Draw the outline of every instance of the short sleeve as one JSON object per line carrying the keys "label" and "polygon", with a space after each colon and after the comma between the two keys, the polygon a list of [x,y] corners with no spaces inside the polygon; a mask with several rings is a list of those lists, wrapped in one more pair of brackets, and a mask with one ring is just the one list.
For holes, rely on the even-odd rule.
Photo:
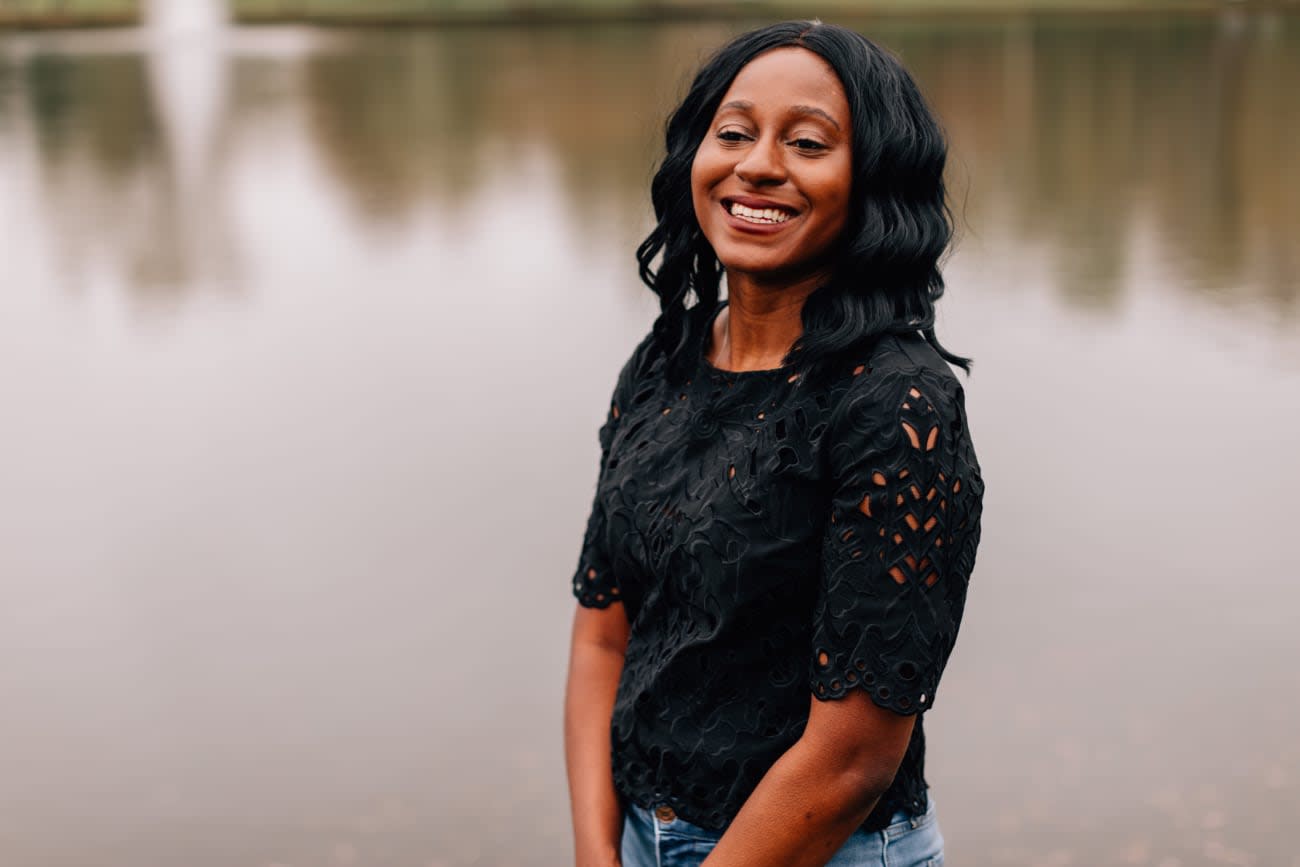
{"label": "short sleeve", "polygon": [[601,490],[606,478],[611,448],[623,414],[629,405],[651,339],[648,335],[636,349],[621,370],[610,401],[605,420],[598,432],[601,455],[595,494],[589,514],[578,564],[572,580],[573,595],[583,607],[604,608],[620,600],[620,589],[611,567],[612,559],[606,547],[606,513],[602,503]]}
{"label": "short sleeve", "polygon": [[823,700],[841,697],[851,690],[862,687],[877,705],[902,714],[918,713],[933,706],[936,688],[957,637],[978,538],[983,484],[966,427],[963,390],[954,376],[916,368],[865,374],[871,378],[852,389],[829,431],[828,458],[832,489],[831,511],[822,545],[821,579],[814,614],[810,687],[815,697]]}

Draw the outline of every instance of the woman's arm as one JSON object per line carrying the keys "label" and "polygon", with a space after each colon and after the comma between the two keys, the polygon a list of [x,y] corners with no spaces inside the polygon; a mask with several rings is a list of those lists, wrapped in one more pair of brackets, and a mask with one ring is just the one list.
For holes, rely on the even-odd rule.
{"label": "woman's arm", "polygon": [[617,687],[624,663],[629,627],[623,605],[616,603],[602,609],[578,606],[574,617],[564,713],[565,751],[573,822],[576,863],[579,867],[613,867],[620,864],[622,815],[612,777],[610,726]]}
{"label": "woman's arm", "polygon": [[813,700],[805,733],[768,771],[704,863],[704,867],[823,867],[863,822],[892,781],[906,751],[915,719],[877,707],[863,691],[855,690],[836,701]]}

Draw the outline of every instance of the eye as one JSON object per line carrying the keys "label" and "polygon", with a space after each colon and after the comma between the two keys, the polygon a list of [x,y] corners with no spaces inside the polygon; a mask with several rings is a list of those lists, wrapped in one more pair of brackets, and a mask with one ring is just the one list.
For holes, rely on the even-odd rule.
{"label": "eye", "polygon": [[722,130],[717,135],[717,139],[727,142],[740,142],[748,139],[748,136],[737,130]]}
{"label": "eye", "polygon": [[801,150],[817,151],[827,149],[827,145],[815,140],[806,138],[798,138],[789,143]]}

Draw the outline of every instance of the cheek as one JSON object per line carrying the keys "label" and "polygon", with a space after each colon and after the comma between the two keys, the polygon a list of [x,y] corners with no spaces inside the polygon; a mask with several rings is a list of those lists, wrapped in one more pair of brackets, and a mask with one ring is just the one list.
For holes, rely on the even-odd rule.
{"label": "cheek", "polygon": [[851,177],[846,169],[841,172],[836,172],[833,178],[829,179],[824,188],[825,211],[828,217],[828,227],[837,237],[844,228],[848,221],[852,182]]}
{"label": "cheek", "polygon": [[841,190],[841,194],[836,206],[835,211],[836,217],[835,221],[834,232],[837,237],[842,233],[848,223],[849,211],[849,200],[848,189]]}
{"label": "cheek", "polygon": [[691,175],[691,193],[696,219],[703,228],[712,215],[712,204],[710,200],[710,192],[716,181],[717,169],[706,146],[702,145],[692,162]]}

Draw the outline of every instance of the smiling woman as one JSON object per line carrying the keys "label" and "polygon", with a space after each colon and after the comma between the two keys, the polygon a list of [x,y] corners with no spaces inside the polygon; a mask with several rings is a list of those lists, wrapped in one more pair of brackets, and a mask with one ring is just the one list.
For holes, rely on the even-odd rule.
{"label": "smiling woman", "polygon": [[577,864],[635,867],[943,864],[943,841],[923,774],[922,722],[955,642],[978,544],[984,484],[966,421],[963,389],[948,364],[970,365],[938,344],[933,309],[945,286],[936,263],[952,235],[942,179],[946,150],[941,132],[912,81],[898,61],[855,32],[814,22],[788,22],[742,35],[709,60],[667,125],[667,154],[651,186],[657,225],[637,252],[643,278],[660,299],[661,313],[618,377],[600,440],[601,471],[572,588],[577,598],[564,717]]}
{"label": "smiling woman", "polygon": [[849,107],[842,85],[832,68],[816,54],[796,46],[770,50],[740,70],[715,116],[712,132],[701,141],[692,165],[691,181],[695,216],[704,235],[709,239],[719,260],[726,263],[729,288],[741,279],[763,282],[806,283],[810,292],[823,279],[828,253],[846,224],[852,180],[852,156]]}

